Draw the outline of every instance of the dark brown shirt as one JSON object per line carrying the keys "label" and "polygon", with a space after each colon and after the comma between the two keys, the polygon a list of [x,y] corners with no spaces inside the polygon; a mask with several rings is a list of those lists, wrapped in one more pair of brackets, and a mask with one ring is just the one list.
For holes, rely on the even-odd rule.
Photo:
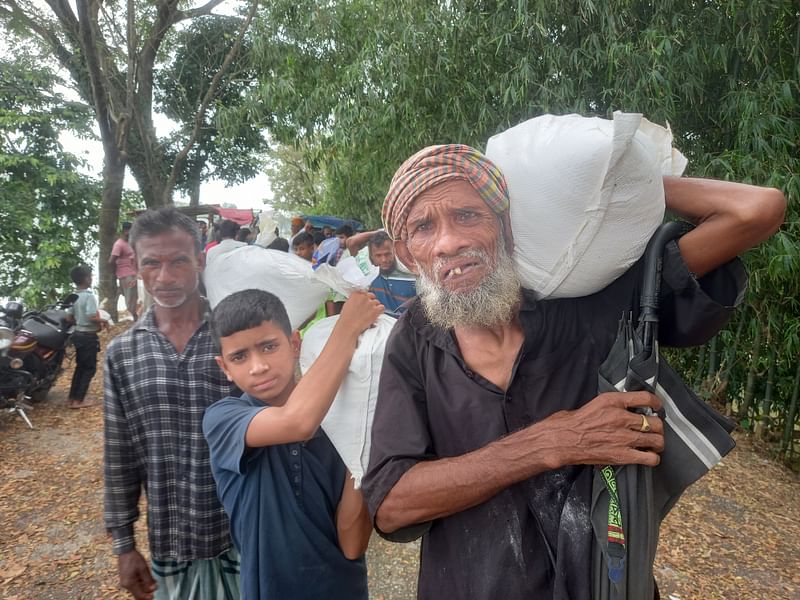
{"label": "dark brown shirt", "polygon": [[[577,409],[597,395],[598,369],[615,340],[619,318],[626,311],[638,312],[641,263],[599,293],[583,298],[538,301],[526,290],[520,314],[525,340],[516,363],[507,393],[467,367],[451,333],[429,324],[418,299],[398,321],[388,341],[373,428],[370,466],[362,487],[373,517],[387,493],[410,467],[420,461],[463,455],[558,411]],[[589,517],[592,467],[572,466],[550,471],[510,487],[483,504],[448,517],[415,526],[384,536],[395,541],[408,541],[423,534],[418,597],[426,599],[504,600],[549,598],[582,600],[590,598],[592,532]],[[662,290],[661,342],[666,345],[692,345],[704,342],[725,324],[733,307],[742,300],[747,276],[737,260],[697,281],[690,275],[673,241],[665,254]]]}

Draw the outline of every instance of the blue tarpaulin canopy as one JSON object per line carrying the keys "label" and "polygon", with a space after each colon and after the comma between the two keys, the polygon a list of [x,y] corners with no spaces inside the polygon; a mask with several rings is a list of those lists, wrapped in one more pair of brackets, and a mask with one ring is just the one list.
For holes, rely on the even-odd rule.
{"label": "blue tarpaulin canopy", "polygon": [[364,229],[364,225],[359,221],[351,219],[344,219],[332,216],[308,215],[301,215],[301,217],[312,224],[316,228],[320,229],[326,226],[333,228],[334,230],[344,225],[349,225],[355,231],[360,231]]}

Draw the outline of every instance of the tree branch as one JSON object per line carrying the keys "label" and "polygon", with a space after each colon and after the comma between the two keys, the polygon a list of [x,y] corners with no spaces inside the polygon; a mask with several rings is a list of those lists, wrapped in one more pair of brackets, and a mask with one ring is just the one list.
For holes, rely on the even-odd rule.
{"label": "tree branch", "polygon": [[11,18],[16,18],[20,20],[32,31],[39,36],[42,41],[51,48],[60,64],[70,71],[71,74],[75,74],[73,59],[73,53],[67,48],[62,43],[54,31],[40,23],[30,16],[13,0],[3,0],[10,8],[0,5],[0,14],[4,14]]}
{"label": "tree branch", "polygon": [[208,106],[215,95],[223,77],[238,54],[242,41],[259,5],[259,0],[252,0],[251,6],[238,32],[235,40],[218,71],[214,76],[202,102],[195,116],[195,123],[189,139],[185,145],[177,155],[171,169],[170,175],[164,190],[164,204],[170,203],[173,190],[179,173],[185,160],[198,138]]}
{"label": "tree branch", "polygon": [[193,9],[182,11],[177,11],[175,18],[175,22],[212,14],[213,9],[225,0],[211,0],[204,5]]}

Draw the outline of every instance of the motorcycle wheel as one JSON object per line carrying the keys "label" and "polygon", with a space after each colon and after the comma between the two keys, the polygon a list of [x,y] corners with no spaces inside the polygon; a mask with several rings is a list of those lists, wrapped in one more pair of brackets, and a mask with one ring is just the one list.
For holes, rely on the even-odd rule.
{"label": "motorcycle wheel", "polygon": [[45,401],[57,378],[62,370],[65,352],[62,349],[50,365],[47,370],[46,380],[41,382],[41,386],[30,392],[30,398],[32,403],[39,403]]}
{"label": "motorcycle wheel", "polygon": [[47,397],[52,386],[53,385],[48,385],[48,386],[36,389],[30,393],[30,398],[32,402],[37,403],[43,402]]}

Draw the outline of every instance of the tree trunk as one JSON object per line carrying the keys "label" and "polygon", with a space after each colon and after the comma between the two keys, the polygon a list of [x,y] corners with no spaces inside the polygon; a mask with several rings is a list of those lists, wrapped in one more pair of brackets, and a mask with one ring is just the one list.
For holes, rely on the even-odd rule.
{"label": "tree trunk", "polygon": [[791,399],[785,422],[783,437],[781,448],[782,453],[786,453],[787,457],[790,458],[794,447],[794,439],[795,423],[798,412],[798,401],[800,398],[800,360],[798,360]]}
{"label": "tree trunk", "polygon": [[704,375],[701,374],[702,380],[697,389],[699,394],[706,400],[711,397],[715,388],[718,365],[718,353],[717,349],[719,336],[714,336],[708,346],[708,365]]}
{"label": "tree trunk", "polygon": [[704,370],[706,350],[706,345],[702,345],[700,349],[696,364],[695,371],[695,375],[693,387],[693,390],[698,391],[702,383]]}
{"label": "tree trunk", "polygon": [[706,379],[710,381],[714,379],[718,368],[718,342],[719,336],[715,336],[711,341],[710,345],[709,356],[708,371],[707,369]]}
{"label": "tree trunk", "polygon": [[140,165],[130,161],[131,171],[137,183],[147,208],[157,208],[166,205],[164,201],[164,192],[166,185],[166,181],[164,176],[159,169],[148,168],[147,165]]}
{"label": "tree trunk", "polygon": [[770,421],[770,411],[772,403],[772,398],[774,386],[774,381],[776,362],[776,352],[775,352],[774,344],[770,344],[769,357],[769,363],[767,379],[764,395],[760,411],[760,418],[755,428],[755,434],[758,439],[763,439],[769,427]]}
{"label": "tree trunk", "polygon": [[195,207],[199,206],[200,202],[200,181],[193,182],[189,191],[190,205],[191,207]]}
{"label": "tree trunk", "polygon": [[99,229],[100,244],[99,253],[99,290],[101,299],[107,299],[106,308],[113,319],[117,320],[117,295],[115,274],[108,262],[113,244],[117,236],[117,225],[119,217],[126,164],[121,154],[113,143],[105,143],[104,150],[103,185]]}
{"label": "tree trunk", "polygon": [[756,321],[756,329],[745,388],[741,405],[738,412],[739,417],[743,419],[747,418],[755,396],[755,388],[757,367],[760,354],[761,347],[762,327],[760,323]]}
{"label": "tree trunk", "polygon": [[725,365],[720,378],[719,397],[719,401],[725,405],[725,413],[728,417],[732,415],[732,401],[728,392],[730,384],[730,376],[733,365],[735,361],[739,343],[745,325],[746,305],[741,312],[733,341],[726,349]]}

